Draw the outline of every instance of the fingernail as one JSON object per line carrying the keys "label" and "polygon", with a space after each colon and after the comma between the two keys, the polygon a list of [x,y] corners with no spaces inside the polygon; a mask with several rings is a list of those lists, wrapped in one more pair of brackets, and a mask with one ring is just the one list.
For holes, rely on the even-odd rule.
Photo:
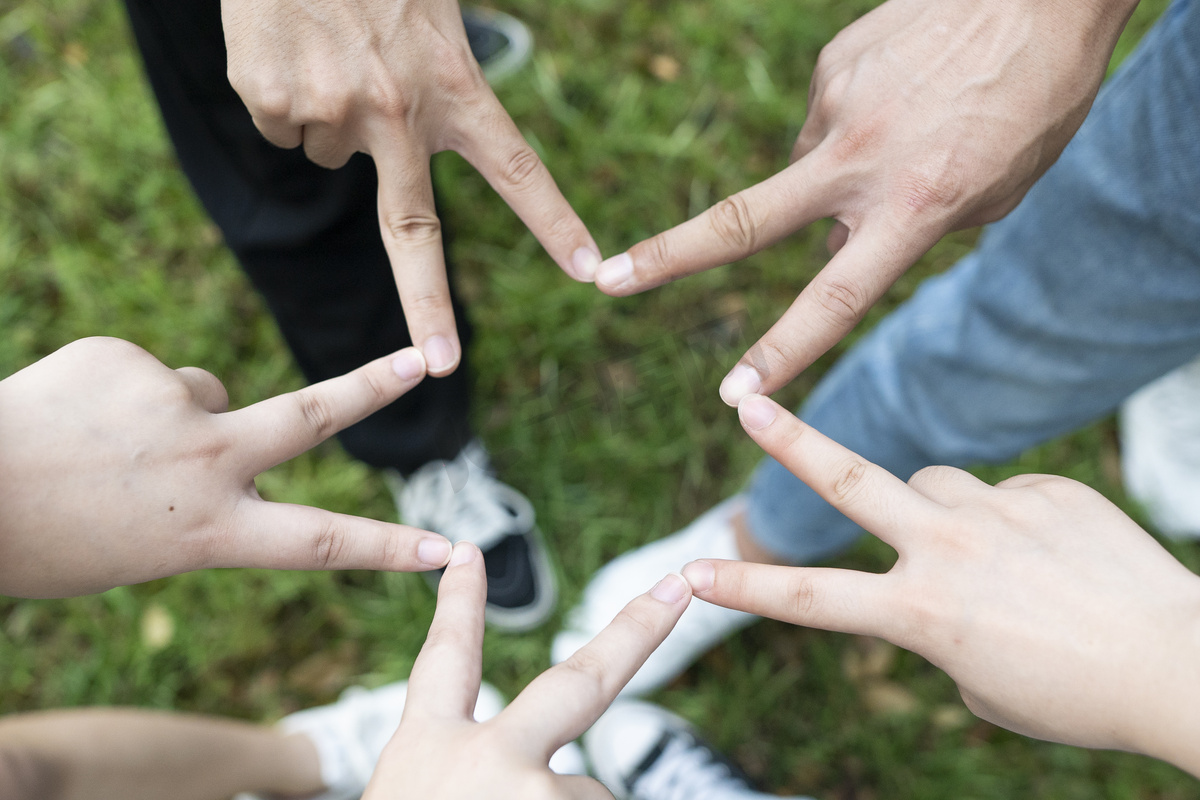
{"label": "fingernail", "polygon": [[692,561],[682,569],[682,575],[688,582],[694,592],[705,592],[712,588],[715,578],[715,569],[712,564],[706,561]]}
{"label": "fingernail", "polygon": [[439,335],[431,337],[425,341],[422,350],[430,371],[442,371],[452,368],[457,362],[458,358],[457,351],[447,338]]}
{"label": "fingernail", "polygon": [[650,595],[661,602],[672,605],[680,601],[688,591],[688,584],[681,575],[672,572],[659,581],[650,591]]}
{"label": "fingernail", "polygon": [[425,360],[420,351],[415,348],[407,348],[399,352],[392,362],[392,368],[395,374],[406,382],[415,380],[421,377],[425,370]]}
{"label": "fingernail", "polygon": [[742,364],[737,364],[729,373],[721,383],[719,393],[723,401],[730,406],[737,407],[744,396],[760,392],[762,388],[762,381],[757,371],[752,367]]}
{"label": "fingernail", "polygon": [[448,567],[455,567],[470,563],[473,561],[478,551],[475,546],[467,542],[461,542],[454,546]]}
{"label": "fingernail", "polygon": [[425,538],[418,544],[417,553],[418,559],[423,563],[435,567],[445,566],[450,557],[452,550],[450,543],[442,538]]}
{"label": "fingernail", "polygon": [[775,419],[777,412],[777,405],[761,395],[751,394],[743,398],[738,406],[738,414],[743,425],[750,430],[760,430],[771,424]]}
{"label": "fingernail", "polygon": [[594,280],[598,269],[601,264],[599,253],[589,247],[580,247],[574,253],[572,259],[573,268],[580,279],[590,282]]}
{"label": "fingernail", "polygon": [[633,262],[631,256],[627,253],[623,253],[606,260],[599,264],[596,275],[597,282],[611,288],[616,288],[622,285],[633,275]]}

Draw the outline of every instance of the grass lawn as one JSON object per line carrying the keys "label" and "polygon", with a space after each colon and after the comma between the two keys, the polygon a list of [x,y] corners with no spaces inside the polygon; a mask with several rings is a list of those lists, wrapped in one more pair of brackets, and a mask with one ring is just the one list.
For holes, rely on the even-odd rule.
{"label": "grass lawn", "polygon": [[[510,211],[457,155],[435,160],[461,286],[478,328],[476,420],[506,479],[529,494],[558,557],[564,590],[560,613],[573,603],[592,572],[615,555],[674,530],[741,485],[760,456],[715,392],[721,376],[825,262],[823,223],[749,260],[633,298],[616,301],[564,278]],[[175,166],[116,0],[0,0],[0,375],[7,375],[75,338],[103,333],[133,340],[172,366],[203,365],[224,379],[235,407],[302,385],[277,332]],[[609,255],[782,168],[804,117],[809,77],[820,46],[873,2],[729,0],[581,0],[568,4],[508,0],[501,6],[531,23],[539,47],[533,64],[501,90],[502,99]],[[227,570],[192,574],[67,601],[0,600],[0,713],[84,704],[125,704],[269,719],[334,696],[350,683],[376,684],[406,676],[432,616],[433,598],[420,577],[358,572],[319,574]],[[1032,742],[975,719],[964,708],[951,681],[921,658],[866,640],[763,623],[718,648],[656,699],[687,716],[770,789],[825,798],[1200,798],[1200,785],[1172,767],[1143,758]],[[330,443],[263,476],[259,487],[268,497],[387,519],[395,514],[381,478]],[[1020,472],[1058,472],[1088,483],[1133,512],[1121,491],[1113,423],[1104,421],[1004,465],[977,470],[989,482]],[[484,674],[510,696],[545,667],[556,620],[524,637],[487,634]],[[921,278],[950,266],[974,241],[970,231],[942,241],[874,310],[859,334],[911,293]],[[1144,0],[1118,52],[1124,56],[1165,6],[1165,0]],[[795,405],[854,336],[778,395]],[[893,554],[869,539],[847,561],[860,568],[885,570]],[[1200,569],[1200,545],[1171,547],[1193,569]]]}

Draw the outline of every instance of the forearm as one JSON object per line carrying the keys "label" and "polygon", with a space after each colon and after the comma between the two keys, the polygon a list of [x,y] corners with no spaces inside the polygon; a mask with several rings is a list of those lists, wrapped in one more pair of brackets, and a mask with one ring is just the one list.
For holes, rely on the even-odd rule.
{"label": "forearm", "polygon": [[13,776],[9,783],[23,800],[154,800],[169,796],[178,800],[223,800],[240,791],[264,791],[301,796],[321,789],[316,752],[303,737],[289,737],[265,727],[215,718],[128,709],[84,709],[18,715],[0,720],[0,789],[4,789],[4,768]]}

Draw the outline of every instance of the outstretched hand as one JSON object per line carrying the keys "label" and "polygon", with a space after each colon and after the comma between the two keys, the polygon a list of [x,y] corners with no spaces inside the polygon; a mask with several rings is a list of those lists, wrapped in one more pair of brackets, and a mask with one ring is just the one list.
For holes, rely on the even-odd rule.
{"label": "outstretched hand", "polygon": [[256,494],[254,476],[303,452],[400,397],[420,382],[426,372],[421,354],[411,347],[342,376],[229,413],[226,389],[211,373],[195,368],[170,369],[140,347],[118,339],[92,338],[73,343],[0,382],[0,593],[28,597],[61,597],[99,591],[205,567],[255,567],[293,569],[368,569],[412,571],[440,568],[450,557],[450,544],[437,534],[302,506],[266,502]]}
{"label": "outstretched hand", "polygon": [[711,560],[694,562],[683,569],[698,599],[801,625],[881,637],[924,656],[954,678],[968,707],[981,717],[1029,736],[1092,747],[1124,749],[1156,755],[1200,775],[1200,689],[1195,677],[1200,657],[1200,581],[1102,495],[1079,483],[1050,475],[1022,475],[992,487],[961,470],[931,466],[906,483],[820,434],[766,397],[748,396],[738,406],[743,425],[756,442],[833,506],[896,549],[900,558],[886,575],[822,568],[796,568]]}
{"label": "outstretched hand", "polygon": [[727,198],[695,218],[643,242],[601,264],[595,282],[606,294],[625,296],[749,256],[823,217],[838,220],[828,240],[833,257],[774,326],[747,352],[722,383],[720,396],[732,406],[749,393],[773,394],[845,335],[888,288],[946,232],[994,220],[1006,214],[1057,158],[1090,109],[1119,34],[1135,1],[1049,3],[1032,0],[961,4],[942,0],[889,0],[844,29],[820,54],[810,87],[808,114],[792,153],[792,164],[777,175]]}
{"label": "outstretched hand", "polygon": [[412,670],[402,722],[383,754],[362,800],[397,798],[437,798],[441,800],[474,800],[485,798],[530,800],[608,798],[612,795],[597,781],[581,776],[556,776],[546,765],[554,752],[583,733],[605,711],[648,656],[664,640],[686,608],[691,596],[686,582],[677,575],[668,575],[647,593],[633,599],[601,633],[569,659],[538,676],[500,715],[478,724],[471,717],[480,685],[486,579],[481,555],[475,545],[459,543],[439,585],[437,609],[426,642]]}
{"label": "outstretched hand", "polygon": [[453,149],[469,161],[507,202],[565,272],[577,280],[590,282],[601,259],[597,245],[492,91],[470,51],[458,3],[449,0],[221,0],[231,84],[245,102],[258,128],[270,142],[285,148],[303,147],[308,158],[321,166],[339,168],[357,151],[372,155],[379,174],[378,209],[383,240],[391,262],[413,342],[424,352],[432,376],[452,373],[461,357],[445,271],[440,222],[435,210],[429,163],[432,153]]}

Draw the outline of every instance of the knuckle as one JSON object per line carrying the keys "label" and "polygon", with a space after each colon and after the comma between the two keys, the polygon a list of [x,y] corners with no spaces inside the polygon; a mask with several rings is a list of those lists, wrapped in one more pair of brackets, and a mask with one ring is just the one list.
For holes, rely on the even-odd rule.
{"label": "knuckle", "polygon": [[504,159],[500,174],[502,182],[510,188],[524,188],[533,182],[538,175],[542,166],[540,159],[532,148],[527,146],[521,146],[509,153]]}
{"label": "knuckle", "polygon": [[759,237],[760,225],[744,195],[739,193],[722,200],[712,208],[711,222],[714,232],[729,246],[739,251],[748,253],[756,251]]}
{"label": "knuckle", "polygon": [[747,353],[747,359],[754,367],[765,383],[770,379],[776,368],[783,367],[786,371],[788,366],[800,363],[802,352],[787,339],[773,336],[771,338],[761,340],[752,347]]}
{"label": "knuckle", "polygon": [[659,633],[659,627],[652,613],[637,604],[633,604],[623,610],[621,615],[627,627],[632,629],[637,639],[649,641],[657,637]]}
{"label": "knuckle", "polygon": [[374,370],[366,369],[360,375],[363,388],[372,406],[383,405],[391,400],[393,393],[385,384]]}
{"label": "knuckle", "polygon": [[1020,491],[1030,496],[1054,503],[1068,502],[1079,497],[1081,490],[1086,490],[1083,485],[1065,477],[1043,474],[1021,474],[1006,479],[996,484],[996,489],[1002,489]]}
{"label": "knuckle", "polygon": [[163,382],[158,389],[158,402],[165,407],[184,406],[194,405],[195,399],[189,386],[181,379]]}
{"label": "knuckle", "polygon": [[556,206],[550,213],[545,215],[543,234],[549,240],[566,242],[576,240],[580,234],[580,225],[574,212],[568,207]]}
{"label": "knuckle", "polygon": [[582,685],[579,691],[575,692],[576,696],[587,697],[603,693],[606,683],[607,666],[602,659],[587,648],[578,651],[562,664],[563,668],[572,674]]}
{"label": "knuckle", "polygon": [[287,87],[279,83],[272,82],[264,85],[258,85],[253,90],[253,105],[263,115],[269,118],[284,119],[290,115],[292,106],[292,99]]}
{"label": "knuckle", "polygon": [[336,128],[343,124],[349,113],[349,98],[341,89],[331,86],[322,86],[314,89],[308,101],[308,118],[322,122]]}
{"label": "knuckle", "polygon": [[473,58],[464,58],[460,52],[455,49],[453,57],[443,61],[444,66],[437,76],[437,82],[440,88],[453,97],[462,99],[470,96],[480,90],[485,83],[481,69]]}
{"label": "knuckle", "polygon": [[330,569],[342,563],[343,554],[347,538],[346,532],[337,521],[332,519],[324,522],[321,527],[315,534],[312,541],[313,555],[313,563],[320,569]]}
{"label": "knuckle", "polygon": [[808,618],[814,606],[815,600],[815,595],[811,581],[806,580],[801,574],[789,576],[786,586],[786,609],[792,615],[792,619],[801,620]]}
{"label": "knuckle", "polygon": [[900,199],[904,208],[914,215],[923,215],[956,210],[964,204],[967,192],[964,171],[951,154],[934,155],[920,168],[909,172],[901,178],[899,185]]}
{"label": "knuckle", "polygon": [[104,356],[133,356],[145,353],[142,348],[126,340],[114,337],[100,336],[91,336],[74,341],[60,348],[60,352],[83,356],[87,355]]}
{"label": "knuckle", "polygon": [[393,120],[406,119],[412,108],[412,100],[400,85],[388,74],[373,76],[365,86],[365,99],[369,106]]}
{"label": "knuckle", "polygon": [[868,304],[868,294],[858,281],[839,275],[831,275],[810,284],[817,305],[836,326],[848,328],[856,324],[866,312]]}
{"label": "knuckle", "polygon": [[386,215],[384,224],[388,235],[399,244],[407,246],[419,246],[432,244],[440,240],[441,234],[441,223],[436,215],[420,213],[393,212]]}
{"label": "knuckle", "polygon": [[1085,495],[1089,495],[1094,491],[1084,485],[1066,477],[1053,475],[1038,475],[1033,477],[1030,487],[1052,502],[1059,503],[1068,503],[1079,499]]}
{"label": "knuckle", "polygon": [[922,468],[912,475],[907,482],[912,488],[935,488],[948,486],[960,476],[960,470],[952,467],[940,465],[934,465]]}
{"label": "knuckle", "polygon": [[464,42],[450,39],[434,33],[429,41],[430,53],[430,62],[438,67],[435,79],[437,86],[452,97],[459,98],[469,95],[486,85],[482,70]]}
{"label": "knuckle", "polygon": [[834,472],[836,478],[832,485],[831,491],[837,501],[843,503],[852,501],[861,493],[867,473],[867,468],[864,462],[856,458],[851,458],[839,466]]}
{"label": "knuckle", "polygon": [[391,535],[385,535],[381,537],[379,546],[380,564],[386,566],[396,564],[401,561],[401,549],[400,542],[397,536]]}
{"label": "knuckle", "polygon": [[673,251],[671,237],[666,233],[659,233],[641,244],[633,261],[639,267],[659,271],[666,269],[673,263]]}
{"label": "knuckle", "polygon": [[434,291],[421,291],[404,300],[403,304],[407,315],[414,318],[421,317],[434,317],[453,312],[447,295]]}
{"label": "knuckle", "polygon": [[[850,75],[843,70],[829,69],[819,74],[821,79],[814,78],[814,95],[812,99],[813,106],[812,111],[819,119],[828,120],[837,119],[838,114],[846,99],[850,84]],[[823,49],[822,56],[827,53]]]}
{"label": "knuckle", "polygon": [[312,391],[303,390],[296,395],[298,411],[305,424],[314,435],[324,438],[335,432],[335,416],[326,399]]}
{"label": "knuckle", "polygon": [[844,164],[849,164],[863,159],[880,147],[885,134],[878,124],[872,123],[863,123],[848,127],[832,138],[830,154],[834,161]]}

